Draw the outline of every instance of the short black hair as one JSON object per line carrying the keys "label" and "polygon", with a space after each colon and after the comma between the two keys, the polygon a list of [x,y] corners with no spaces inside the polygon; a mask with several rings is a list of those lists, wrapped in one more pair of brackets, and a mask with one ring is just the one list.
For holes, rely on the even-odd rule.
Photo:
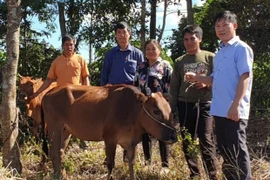
{"label": "short black hair", "polygon": [[236,14],[230,11],[226,10],[224,11],[223,11],[219,13],[215,16],[214,23],[217,23],[215,22],[222,20],[220,19],[224,19],[229,22],[233,23],[237,23],[237,18]]}
{"label": "short black hair", "polygon": [[196,37],[201,38],[202,38],[203,34],[203,31],[201,27],[195,24],[191,24],[193,25],[188,25],[183,29],[182,34],[183,39],[185,37],[183,36],[187,33],[191,33],[196,35]]}
{"label": "short black hair", "polygon": [[131,28],[130,27],[126,22],[123,21],[119,22],[118,22],[115,27],[114,29],[116,34],[117,30],[118,29],[123,29],[127,28],[127,29],[131,34]]}
{"label": "short black hair", "polygon": [[151,43],[155,44],[161,52],[162,50],[162,48],[160,44],[157,40],[153,39],[150,39],[146,41],[144,47],[144,52],[146,50],[146,46]]}
{"label": "short black hair", "polygon": [[62,47],[66,41],[74,41],[74,39],[71,35],[67,34],[63,36],[62,39]]}

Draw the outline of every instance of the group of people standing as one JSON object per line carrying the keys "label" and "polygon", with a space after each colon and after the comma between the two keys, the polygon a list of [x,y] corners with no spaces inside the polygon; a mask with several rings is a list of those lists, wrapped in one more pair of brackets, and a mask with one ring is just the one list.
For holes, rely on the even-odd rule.
{"label": "group of people standing", "polygon": [[[101,85],[113,84],[128,84],[137,86],[145,96],[155,92],[167,93],[171,95],[169,102],[172,108],[177,114],[182,129],[186,129],[186,133],[182,131],[183,148],[189,169],[191,178],[200,176],[197,158],[189,155],[189,142],[185,140],[188,132],[194,140],[198,139],[204,167],[210,179],[217,179],[216,151],[213,134],[213,120],[215,122],[217,145],[224,162],[222,168],[225,177],[229,180],[252,180],[249,155],[246,143],[246,129],[248,120],[252,82],[252,76],[253,53],[250,47],[236,36],[237,22],[236,15],[229,11],[223,11],[217,15],[214,22],[216,34],[220,41],[220,49],[216,54],[207,51],[201,50],[200,45],[202,41],[203,31],[198,25],[188,25],[182,30],[182,35],[186,53],[175,60],[173,69],[168,61],[161,59],[162,48],[159,42],[153,39],[146,41],[144,48],[144,53],[130,44],[131,29],[126,22],[119,22],[115,28],[117,46],[106,53],[101,74]],[[74,41],[69,35],[62,38],[63,54],[53,62],[43,86],[31,97],[34,98],[56,80],[59,85],[65,83],[89,85],[88,72],[85,60],[74,52]],[[152,137],[148,134],[142,134],[142,141],[143,150],[145,157],[145,165],[151,165]],[[162,167],[169,172],[169,146],[159,140],[159,147]]]}

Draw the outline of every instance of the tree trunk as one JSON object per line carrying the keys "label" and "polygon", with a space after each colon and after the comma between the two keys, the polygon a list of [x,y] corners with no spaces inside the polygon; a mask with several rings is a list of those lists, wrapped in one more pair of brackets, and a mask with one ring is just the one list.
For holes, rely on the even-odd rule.
{"label": "tree trunk", "polygon": [[157,0],[153,0],[149,1],[151,2],[151,11],[150,26],[150,39],[156,39],[156,12]]}
{"label": "tree trunk", "polygon": [[163,18],[162,27],[160,31],[160,33],[158,39],[159,43],[161,41],[165,27],[166,23],[167,10],[168,4],[167,0],[164,0],[164,9]]}
{"label": "tree trunk", "polygon": [[65,10],[65,4],[61,2],[58,2],[59,19],[60,28],[61,32],[61,37],[62,37],[66,34],[66,30],[65,17],[65,12],[64,14]]}
{"label": "tree trunk", "polygon": [[3,166],[12,169],[16,169],[18,173],[22,173],[22,164],[20,158],[21,157],[20,150],[17,143],[18,131],[18,115],[16,107],[16,78],[18,62],[19,54],[19,40],[20,32],[21,10],[21,0],[7,0],[8,10],[8,25],[6,38],[7,44],[7,60],[2,70],[3,81],[2,84],[2,101],[0,107],[0,116],[2,132],[3,150]]}
{"label": "tree trunk", "polygon": [[194,22],[193,14],[192,5],[192,0],[187,0],[187,21],[188,25],[195,23]]}
{"label": "tree trunk", "polygon": [[141,5],[142,5],[141,12],[141,32],[140,30],[141,38],[140,36],[141,43],[141,50],[143,51],[145,43],[146,32],[146,28],[145,24],[146,12],[145,14],[146,10],[146,0],[142,0]]}

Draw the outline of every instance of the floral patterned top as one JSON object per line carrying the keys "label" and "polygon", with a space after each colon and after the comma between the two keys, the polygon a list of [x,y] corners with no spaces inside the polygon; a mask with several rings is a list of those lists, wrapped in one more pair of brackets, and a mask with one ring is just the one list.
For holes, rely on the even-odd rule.
{"label": "floral patterned top", "polygon": [[139,65],[136,72],[134,80],[134,85],[139,88],[141,92],[142,92],[146,95],[150,95],[153,92],[169,93],[169,88],[171,77],[172,72],[172,68],[168,61],[159,58],[155,64],[150,67],[148,62],[144,62]]}

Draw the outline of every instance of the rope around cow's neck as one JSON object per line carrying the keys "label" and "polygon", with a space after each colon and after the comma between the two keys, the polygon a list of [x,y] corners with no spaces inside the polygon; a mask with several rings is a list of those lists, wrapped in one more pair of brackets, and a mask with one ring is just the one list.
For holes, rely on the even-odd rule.
{"label": "rope around cow's neck", "polygon": [[171,127],[167,125],[166,124],[159,121],[149,113],[145,107],[144,105],[143,108],[143,109],[149,117],[158,123],[174,131],[175,130]]}

